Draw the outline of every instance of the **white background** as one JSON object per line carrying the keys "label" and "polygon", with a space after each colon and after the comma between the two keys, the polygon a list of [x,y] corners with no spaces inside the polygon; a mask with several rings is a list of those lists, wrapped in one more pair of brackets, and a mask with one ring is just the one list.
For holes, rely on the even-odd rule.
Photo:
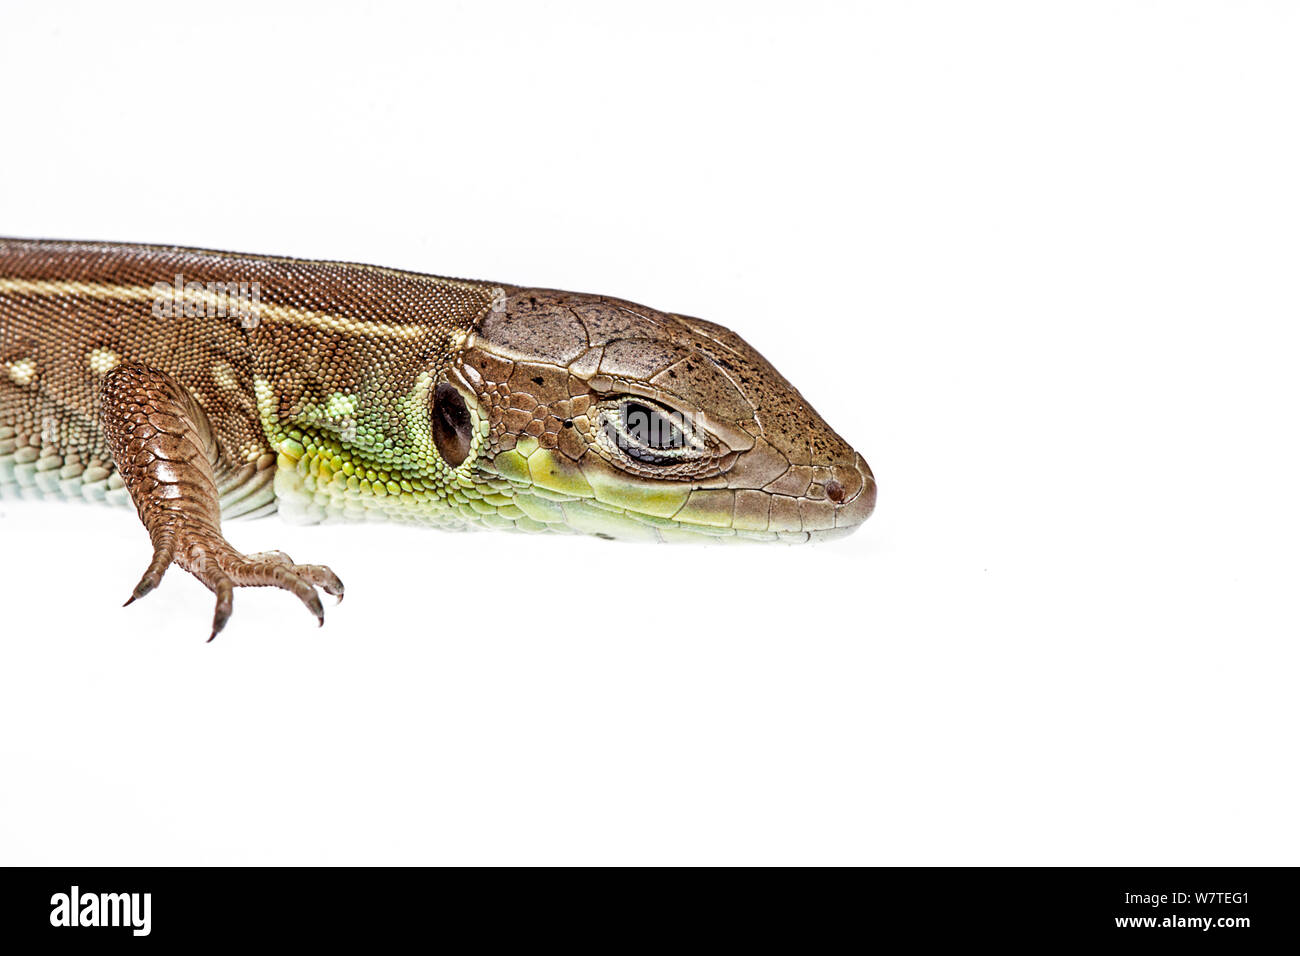
{"label": "white background", "polygon": [[321,631],[291,596],[241,590],[228,631],[206,646],[212,598],[179,569],[147,601],[121,609],[150,554],[132,513],[71,506],[0,504],[0,861],[7,863],[507,863],[1296,864],[1297,765],[1297,264],[1300,260],[1300,10],[1281,2],[740,4],[736,5],[362,4],[156,6],[9,4],[1,37],[0,235],[164,242],[338,259],[613,294],[726,323],[761,349],[873,465],[881,488],[877,515],[852,538],[816,547],[672,548],[498,534],[456,535],[378,526],[293,528],[275,519],[227,526],[234,545],[332,564],[349,588]]}

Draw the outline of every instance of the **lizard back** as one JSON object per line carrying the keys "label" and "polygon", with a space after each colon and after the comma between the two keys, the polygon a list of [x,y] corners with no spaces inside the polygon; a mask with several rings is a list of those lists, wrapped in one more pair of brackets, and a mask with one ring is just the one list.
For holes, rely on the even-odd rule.
{"label": "lizard back", "polygon": [[[265,425],[308,417],[328,422],[331,397],[343,394],[370,407],[387,407],[385,399],[408,390],[418,370],[439,357],[502,292],[501,287],[356,264],[234,254],[177,247],[105,243],[0,239],[0,496],[128,501],[98,421],[98,389],[105,375],[124,362],[154,367],[180,382],[208,416],[227,517],[275,509],[269,481],[276,457]],[[262,400],[274,402],[274,409],[258,408],[258,380],[264,383]]]}

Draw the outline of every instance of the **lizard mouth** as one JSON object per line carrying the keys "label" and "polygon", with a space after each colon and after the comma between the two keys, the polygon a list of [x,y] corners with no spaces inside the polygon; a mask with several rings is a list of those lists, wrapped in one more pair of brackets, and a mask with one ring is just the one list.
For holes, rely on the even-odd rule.
{"label": "lizard mouth", "polygon": [[529,450],[527,475],[521,474],[512,457],[499,477],[512,478],[510,492],[514,509],[523,514],[523,529],[592,534],[604,538],[670,542],[731,541],[797,542],[834,539],[851,533],[873,513],[876,497],[875,478],[860,455],[845,464],[827,467],[830,476],[803,496],[783,495],[759,489],[696,486],[678,482],[651,483],[631,480],[599,468],[585,469],[539,448]]}

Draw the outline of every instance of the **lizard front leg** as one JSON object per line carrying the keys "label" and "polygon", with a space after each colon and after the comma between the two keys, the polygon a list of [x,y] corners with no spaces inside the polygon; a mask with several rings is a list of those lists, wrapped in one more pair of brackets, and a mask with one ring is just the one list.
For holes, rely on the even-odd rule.
{"label": "lizard front leg", "polygon": [[296,594],[323,625],[324,614],[316,587],[342,600],[344,586],[329,568],[319,565],[295,565],[282,551],[245,555],[233,548],[221,533],[219,497],[215,473],[218,446],[207,416],[186,390],[169,375],[145,365],[131,364],[116,367],[102,381],[100,416],[110,453],[153,543],[154,557],[126,605],[153,591],[172,562],[192,573],[217,596],[211,639],[222,630],[230,614],[234,586],[275,586]]}

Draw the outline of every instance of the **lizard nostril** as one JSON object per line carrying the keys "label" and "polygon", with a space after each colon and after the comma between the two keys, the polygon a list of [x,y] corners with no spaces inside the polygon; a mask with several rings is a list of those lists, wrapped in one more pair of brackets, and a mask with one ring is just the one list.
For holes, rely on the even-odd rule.
{"label": "lizard nostril", "polygon": [[843,502],[845,495],[845,491],[842,485],[836,480],[830,480],[825,487],[825,492],[828,499],[837,504]]}

